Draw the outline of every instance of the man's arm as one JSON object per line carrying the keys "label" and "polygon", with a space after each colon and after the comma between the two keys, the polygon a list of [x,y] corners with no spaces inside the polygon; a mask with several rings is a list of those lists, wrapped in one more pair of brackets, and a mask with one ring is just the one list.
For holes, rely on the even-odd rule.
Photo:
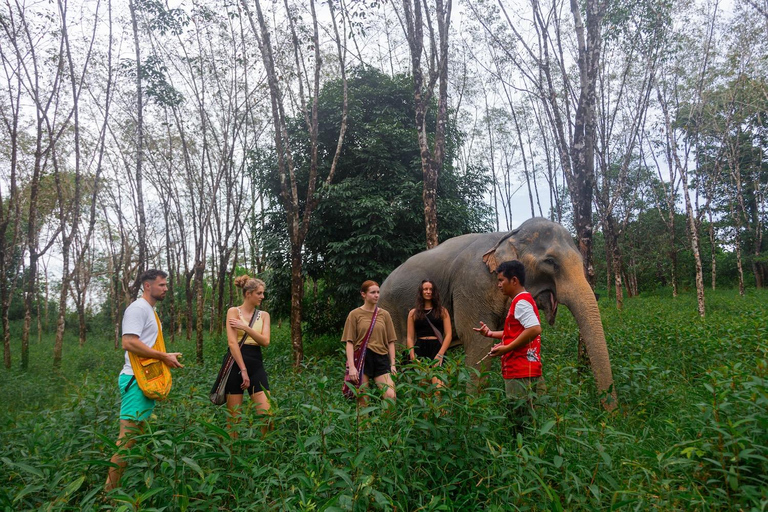
{"label": "man's arm", "polygon": [[480,328],[473,328],[473,330],[477,332],[486,337],[497,339],[503,339],[503,331],[491,331],[489,327],[483,322],[480,322]]}
{"label": "man's arm", "polygon": [[525,346],[541,334],[542,330],[540,325],[534,325],[524,330],[517,338],[507,345],[498,344],[491,348],[490,356],[493,357],[499,356]]}
{"label": "man's arm", "polygon": [[183,354],[179,353],[169,353],[161,352],[149,347],[140,341],[138,336],[134,334],[124,334],[122,337],[122,348],[140,357],[151,358],[160,360],[164,362],[171,368],[184,368],[178,361],[178,358]]}

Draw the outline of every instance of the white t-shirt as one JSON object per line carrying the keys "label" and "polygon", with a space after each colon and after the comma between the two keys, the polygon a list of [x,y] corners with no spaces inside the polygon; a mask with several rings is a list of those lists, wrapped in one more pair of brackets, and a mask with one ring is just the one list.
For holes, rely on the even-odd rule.
{"label": "white t-shirt", "polygon": [[533,326],[540,325],[540,322],[530,302],[526,300],[521,300],[515,305],[514,317],[520,322],[524,329],[529,328]]}
{"label": "white t-shirt", "polygon": [[[141,297],[128,306],[125,311],[122,324],[122,335],[131,334],[137,335],[140,341],[151,348],[155,345],[158,335],[158,322],[156,321],[154,309],[143,297]],[[124,355],[125,363],[120,374],[134,375],[127,350]]]}

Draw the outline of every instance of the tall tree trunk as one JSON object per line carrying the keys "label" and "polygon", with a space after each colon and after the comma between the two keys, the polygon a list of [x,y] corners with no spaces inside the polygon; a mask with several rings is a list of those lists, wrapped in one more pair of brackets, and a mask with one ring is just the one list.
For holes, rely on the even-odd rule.
{"label": "tall tree trunk", "polygon": [[738,275],[738,287],[740,296],[744,296],[745,292],[744,281],[744,274],[742,258],[741,249],[741,241],[740,230],[737,228],[735,233],[734,240],[737,267]]}
{"label": "tall tree trunk", "polygon": [[678,277],[677,272],[678,254],[676,246],[675,218],[674,205],[673,208],[670,212],[669,217],[669,254],[671,271],[672,297],[677,297],[679,293],[678,288]]}
{"label": "tall tree trunk", "polygon": [[730,207],[731,215],[734,225],[734,242],[738,275],[739,293],[743,297],[745,292],[744,285],[744,277],[742,257],[741,246],[741,235],[742,225],[740,212],[737,212],[733,204],[735,199],[730,200]]}
{"label": "tall tree trunk", "polygon": [[[72,99],[74,151],[74,160],[75,168],[73,198],[70,198],[71,204],[65,205],[65,196],[62,189],[56,151],[52,150],[56,182],[61,213],[60,218],[62,224],[60,229],[62,237],[62,266],[61,293],[59,303],[59,312],[54,349],[54,357],[53,364],[54,368],[60,368],[62,355],[67,301],[72,276],[69,269],[69,263],[70,253],[74,239],[78,232],[80,220],[81,186],[81,159],[79,109],[79,98],[81,87],[77,82],[78,71],[75,70],[68,30],[66,4],[59,0],[58,5],[61,18],[61,35],[66,51],[66,61],[68,66]],[[85,57],[86,68],[89,61],[90,53],[90,48]],[[69,233],[67,233],[67,220],[69,220]],[[75,261],[75,267],[80,262]]]}
{"label": "tall tree trunk", "polygon": [[703,268],[699,248],[699,236],[689,192],[688,183],[687,171],[681,168],[681,174],[683,186],[690,241],[695,264],[696,277],[697,301],[698,310],[700,317],[704,318],[706,313],[703,276]]}
{"label": "tall tree trunk", "polygon": [[36,318],[37,336],[37,340],[38,344],[42,344],[42,334],[43,330],[42,327],[41,314],[40,299],[38,295],[38,300],[36,300]]}
{"label": "tall tree trunk", "polygon": [[302,330],[301,323],[301,306],[303,298],[304,290],[302,274],[302,263],[300,251],[292,250],[291,255],[291,312],[290,316],[293,359],[294,366],[298,368],[303,358]]}
{"label": "tall tree trunk", "polygon": [[606,291],[609,292],[611,288],[612,277],[612,273],[611,252],[609,245],[606,238],[605,247],[605,252],[606,274]]}
{"label": "tall tree trunk", "polygon": [[28,369],[29,361],[29,338],[31,326],[31,319],[36,291],[38,258],[37,207],[39,188],[39,183],[42,170],[42,119],[38,113],[37,127],[36,146],[34,157],[35,161],[32,178],[29,184],[29,204],[27,220],[27,240],[29,256],[28,274],[24,299],[24,319],[22,332],[21,361],[22,370]]}
{"label": "tall tree trunk", "polygon": [[138,233],[138,264],[135,279],[130,288],[130,296],[135,298],[141,286],[140,276],[147,267],[146,223],[144,206],[143,179],[143,140],[144,136],[143,107],[143,93],[142,78],[143,72],[142,68],[138,26],[135,0],[129,0],[129,4],[136,62],[136,106],[137,110],[136,143],[136,170],[135,174],[136,186],[136,196],[139,220]]}
{"label": "tall tree trunk", "polygon": [[[745,293],[743,264],[741,248],[741,233],[747,217],[742,188],[741,167],[740,163],[741,157],[740,145],[741,131],[738,127],[736,133],[733,138],[732,142],[728,144],[729,150],[728,158],[729,162],[731,182],[732,187],[735,191],[734,197],[729,201],[734,225],[735,234],[734,239],[737,265],[739,280],[739,292],[742,297]],[[738,206],[738,208],[734,207],[734,201]]]}
{"label": "tall tree trunk", "polygon": [[[423,176],[423,197],[427,250],[438,245],[437,204],[436,206],[438,176],[443,164],[445,149],[445,135],[448,111],[448,42],[452,5],[452,0],[435,0],[435,19],[432,20],[430,9],[420,0],[402,0],[405,35],[409,46],[415,108],[415,125],[417,129]],[[438,103],[433,147],[430,148],[426,122],[426,114],[430,105],[436,83],[438,87]],[[422,55],[424,49],[424,34],[425,16],[431,43],[428,74],[426,82],[421,65]],[[434,24],[438,30],[438,38],[435,37]]]}
{"label": "tall tree trunk", "polygon": [[753,182],[755,197],[755,204],[753,224],[754,224],[754,241],[753,264],[753,270],[756,288],[761,289],[765,287],[766,265],[761,259],[763,245],[765,208],[765,199],[764,192],[758,179]]}
{"label": "tall tree trunk", "polygon": [[[294,364],[297,369],[303,358],[301,325],[303,286],[301,271],[301,255],[312,214],[321,199],[316,193],[318,174],[318,97],[320,93],[320,77],[323,60],[320,53],[319,29],[314,0],[309,1],[312,24],[312,45],[314,65],[310,89],[311,105],[307,102],[303,82],[310,84],[309,75],[305,75],[306,63],[301,62],[300,44],[293,16],[287,16],[292,38],[293,51],[299,86],[298,97],[310,140],[309,159],[309,173],[303,211],[299,207],[302,200],[299,196],[295,167],[291,147],[281,85],[284,80],[278,76],[269,31],[262,10],[260,0],[256,0],[255,4],[258,27],[245,1],[240,2],[256,37],[266,73],[269,90],[280,187],[280,198],[286,214],[291,249],[291,335]],[[340,128],[334,155],[325,183],[328,187],[332,182],[341,152],[347,125],[348,93],[345,63],[346,52],[339,34],[334,8],[334,2],[328,2],[342,81],[343,97]],[[285,1],[286,12],[291,11]]]}
{"label": "tall tree trunk", "polygon": [[[10,149],[9,173],[8,177],[9,185],[8,196],[5,200],[0,194],[0,278],[0,315],[2,319],[3,351],[3,360],[5,368],[10,369],[12,362],[11,355],[9,310],[17,283],[17,278],[6,279],[7,275],[16,276],[18,267],[18,260],[23,260],[23,253],[17,257],[20,228],[21,224],[20,219],[21,215],[17,177],[18,177],[18,146],[21,96],[22,86],[21,75],[17,73],[15,88],[16,94],[9,94],[9,101],[10,119],[4,115],[2,118],[6,127]],[[8,77],[8,88],[9,92],[13,90],[12,77]],[[8,226],[12,226],[10,240],[8,234]],[[0,48],[0,55],[5,56]]]}
{"label": "tall tree trunk", "polygon": [[618,245],[618,238],[616,232],[616,227],[612,215],[609,215],[604,224],[605,230],[606,244],[609,248],[611,256],[611,267],[614,278],[614,283],[616,306],[618,310],[623,310],[623,297],[622,274],[620,249]]}
{"label": "tall tree trunk", "polygon": [[713,221],[711,208],[708,208],[707,211],[709,223],[708,229],[708,233],[711,247],[711,285],[713,292],[716,288],[717,265],[716,256],[716,252],[717,248],[715,234],[714,225]]}
{"label": "tall tree trunk", "polygon": [[674,165],[681,178],[681,186],[685,202],[687,228],[696,270],[697,305],[700,317],[704,318],[706,311],[703,278],[703,269],[699,247],[699,236],[696,219],[696,215],[693,209],[690,193],[687,167],[688,163],[687,158],[683,163],[678,153],[677,141],[673,131],[668,106],[662,95],[661,90],[657,88],[657,93],[664,118],[664,123],[666,134],[666,148],[668,164]]}
{"label": "tall tree trunk", "polygon": [[86,318],[84,303],[78,301],[77,306],[78,317],[79,323],[79,346],[82,347],[86,344],[87,327]]}
{"label": "tall tree trunk", "polygon": [[197,296],[196,305],[196,356],[198,364],[203,364],[203,335],[204,337],[203,329],[204,325],[203,321],[204,313],[204,285],[203,281],[204,277],[204,262],[199,261],[194,265],[195,283],[195,292]]}
{"label": "tall tree trunk", "polygon": [[235,272],[237,268],[239,260],[238,259],[238,244],[236,243],[234,250],[234,256],[233,263],[228,273],[228,277],[227,281],[228,285],[228,299],[227,306],[230,307],[234,304],[234,295],[235,297],[234,286]]}
{"label": "tall tree trunk", "polygon": [[65,321],[67,297],[69,292],[69,279],[66,277],[69,276],[69,244],[65,244],[62,250],[62,279],[57,316],[53,361],[53,367],[57,369],[61,366],[63,347],[63,341],[65,326]]}
{"label": "tall tree trunk", "polygon": [[595,275],[592,260],[593,229],[592,214],[592,202],[595,177],[594,164],[594,150],[596,127],[596,88],[600,59],[602,24],[607,4],[603,1],[593,0],[586,0],[586,35],[578,0],[570,0],[571,11],[573,16],[578,45],[578,62],[580,81],[580,96],[574,120],[573,141],[571,145],[571,157],[574,177],[569,184],[572,196],[574,225],[577,235],[579,249],[583,256],[586,276],[593,288]]}
{"label": "tall tree trunk", "polygon": [[[170,336],[169,340],[172,344],[175,340],[176,332],[176,311],[175,288],[175,283],[177,274],[177,270],[173,263],[169,230],[166,228],[166,262],[168,270],[168,293],[167,291],[168,298],[169,316],[170,320],[169,331]],[[166,226],[170,225],[166,220]]]}
{"label": "tall tree trunk", "polygon": [[639,293],[637,278],[637,265],[633,257],[632,266],[632,295],[636,297]]}
{"label": "tall tree trunk", "polygon": [[194,267],[192,270],[185,273],[185,281],[186,309],[185,307],[186,315],[186,337],[187,341],[192,340],[193,310],[193,297],[192,278],[195,273]]}
{"label": "tall tree trunk", "polygon": [[119,349],[121,345],[121,316],[122,306],[121,302],[122,294],[119,289],[119,280],[116,276],[111,279],[114,287],[113,290],[112,318],[114,319],[114,346],[115,350]]}
{"label": "tall tree trunk", "polygon": [[210,307],[210,317],[208,330],[209,334],[214,334],[215,326],[219,321],[217,315],[217,311],[219,284],[218,263],[215,257],[215,252],[212,247],[211,252],[213,257],[211,262],[210,283],[211,294]]}
{"label": "tall tree trunk", "polygon": [[216,335],[221,335],[223,326],[224,310],[224,299],[227,271],[229,256],[229,252],[220,248],[219,264],[218,273],[216,310],[218,314],[215,329]]}

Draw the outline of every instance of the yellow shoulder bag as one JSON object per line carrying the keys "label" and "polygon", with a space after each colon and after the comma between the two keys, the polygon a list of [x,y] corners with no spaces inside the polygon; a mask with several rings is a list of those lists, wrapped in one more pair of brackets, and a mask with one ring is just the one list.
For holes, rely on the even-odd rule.
{"label": "yellow shoulder bag", "polygon": [[[155,400],[162,400],[166,399],[170,391],[172,384],[172,379],[170,368],[162,361],[157,359],[140,357],[129,351],[129,358],[137,384],[147,398]],[[160,320],[155,311],[155,316],[158,327],[158,336],[155,344],[153,348],[158,351],[162,352],[166,352]]]}

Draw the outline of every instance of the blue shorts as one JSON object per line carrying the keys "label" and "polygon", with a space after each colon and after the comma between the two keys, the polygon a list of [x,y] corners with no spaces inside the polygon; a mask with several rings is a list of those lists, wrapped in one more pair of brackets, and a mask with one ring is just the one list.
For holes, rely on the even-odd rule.
{"label": "blue shorts", "polygon": [[155,401],[146,397],[141,390],[132,375],[120,374],[118,381],[120,391],[121,399],[120,420],[143,421],[148,419],[152,413],[155,406]]}

